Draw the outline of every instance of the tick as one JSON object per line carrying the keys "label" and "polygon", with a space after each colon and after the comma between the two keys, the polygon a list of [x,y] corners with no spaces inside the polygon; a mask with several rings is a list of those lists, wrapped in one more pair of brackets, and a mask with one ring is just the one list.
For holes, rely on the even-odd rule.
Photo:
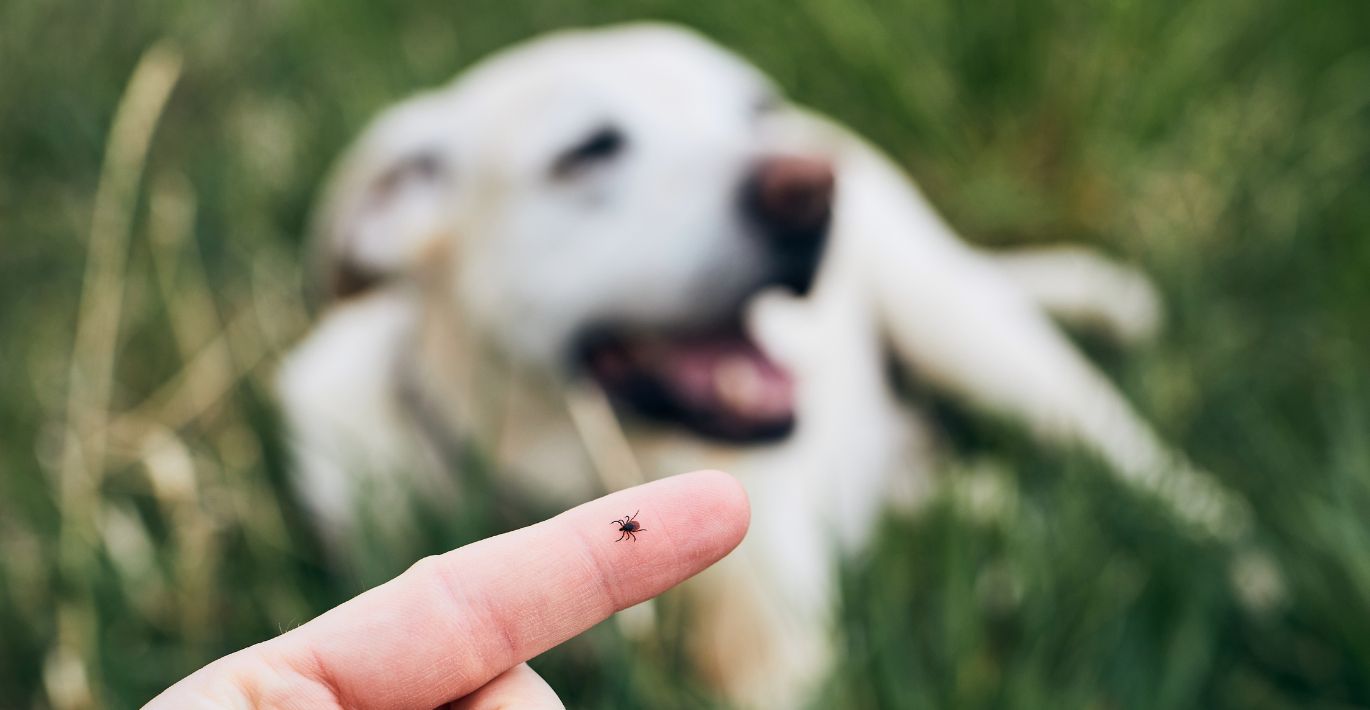
{"label": "tick", "polygon": [[635,534],[645,531],[635,519],[639,511],[630,516],[626,516],[621,520],[616,520],[611,523],[613,525],[619,525],[618,530],[622,533],[616,542],[621,541],[626,538],[636,541]]}

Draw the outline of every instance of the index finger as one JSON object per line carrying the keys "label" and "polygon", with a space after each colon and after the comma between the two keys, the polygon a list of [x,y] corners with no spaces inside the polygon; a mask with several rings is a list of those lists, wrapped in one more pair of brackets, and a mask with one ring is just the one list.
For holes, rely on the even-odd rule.
{"label": "index finger", "polygon": [[[699,472],[677,476],[618,492],[580,506],[541,523],[422,560],[399,577],[357,597],[276,640],[306,673],[315,672],[345,707],[433,707],[468,694],[506,670],[574,636],[617,611],[658,595],[722,558],[742,540],[750,518],[745,492],[733,477],[717,472]],[[642,530],[635,540],[616,541],[620,533],[610,522],[635,513]]]}

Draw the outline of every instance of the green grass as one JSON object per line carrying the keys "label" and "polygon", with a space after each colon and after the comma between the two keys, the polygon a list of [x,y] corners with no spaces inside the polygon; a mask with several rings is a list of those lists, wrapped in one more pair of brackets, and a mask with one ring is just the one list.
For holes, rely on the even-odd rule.
{"label": "green grass", "polygon": [[[371,550],[363,579],[333,574],[284,483],[285,463],[268,385],[272,360],[304,327],[299,244],[311,199],[327,164],[378,107],[448,77],[492,49],[551,28],[647,17],[683,21],[742,51],[795,96],[868,134],[914,173],[935,203],[968,238],[987,245],[1090,242],[1151,270],[1168,297],[1170,326],[1159,343],[1135,354],[1098,350],[1110,373],[1169,438],[1253,503],[1259,539],[1286,571],[1284,595],[1266,608],[1242,604],[1229,581],[1230,553],[1179,534],[1161,511],[1109,481],[1090,462],[1030,447],[1014,429],[949,411],[958,463],[942,475],[1000,491],[1001,515],[986,519],[953,484],[919,517],[887,519],[870,555],[845,563],[841,663],[824,687],[825,707],[1284,708],[1370,706],[1370,112],[1370,3],[1239,0],[1114,0],[683,2],[612,0],[363,3],[359,0],[205,3],[11,0],[0,6],[0,538],[0,707],[135,706],[206,661],[300,623],[421,553],[537,515],[524,509],[441,527],[413,550]],[[124,300],[107,403],[78,384],[76,401],[94,407],[68,417],[69,372],[96,192],[115,110],[140,56],[163,39],[181,53],[181,75],[155,133],[135,194],[126,267],[115,272]],[[671,638],[634,648],[607,624],[534,662],[573,707],[698,707],[712,700],[688,679]],[[207,353],[189,380],[197,404],[187,417],[157,405],[110,437],[107,451],[62,473],[67,423],[84,432],[147,401],[197,353]],[[97,350],[81,354],[97,368],[108,360]],[[667,629],[687,623],[668,606]]]}

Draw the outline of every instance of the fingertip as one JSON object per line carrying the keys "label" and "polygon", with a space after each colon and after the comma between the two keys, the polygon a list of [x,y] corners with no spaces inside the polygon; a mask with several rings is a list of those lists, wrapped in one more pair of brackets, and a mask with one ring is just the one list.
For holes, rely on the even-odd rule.
{"label": "fingertip", "polygon": [[712,516],[717,520],[725,524],[720,532],[723,541],[727,542],[727,551],[736,547],[745,535],[750,523],[750,501],[745,488],[737,478],[722,471],[709,469],[683,474],[684,477],[690,477],[701,492],[701,499],[709,502]]}
{"label": "fingertip", "polygon": [[[739,481],[731,475],[717,470],[702,470],[675,475],[617,492],[572,511],[571,515],[580,516],[583,510],[594,510],[593,516],[602,516],[604,512],[621,516],[641,511],[637,520],[642,527],[635,542],[643,543],[613,552],[612,564],[622,564],[625,557],[651,557],[666,574],[639,587],[644,596],[629,595],[620,601],[630,604],[655,595],[708,567],[734,550],[745,537],[750,521],[750,507],[747,493]],[[640,576],[637,581],[648,582]]]}

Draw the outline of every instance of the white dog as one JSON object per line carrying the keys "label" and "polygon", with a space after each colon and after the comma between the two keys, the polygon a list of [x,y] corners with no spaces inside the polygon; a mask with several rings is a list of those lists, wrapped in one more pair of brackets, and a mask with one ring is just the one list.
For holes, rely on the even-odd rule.
{"label": "white dog", "polygon": [[1043,440],[1091,449],[1126,479],[1154,492],[1199,528],[1226,534],[1242,524],[1240,508],[1165,448],[1110,384],[1081,356],[1050,319],[1099,328],[1126,342],[1150,333],[1159,309],[1146,279],[1079,248],[993,256],[958,241],[896,165],[843,129],[787,103],[755,68],[688,31],[658,25],[555,34],[489,58],[450,85],[409,100],[381,115],[341,163],[319,213],[319,255],[332,295],[318,326],[286,360],[279,383],[298,458],[298,489],[331,540],[345,535],[364,509],[393,522],[410,493],[443,502],[460,498],[450,466],[461,447],[475,446],[526,491],[564,506],[639,480],[704,467],[737,473],[751,493],[754,525],[737,553],[685,588],[698,615],[689,639],[701,668],[743,705],[789,706],[824,669],[836,553],[863,545],[883,505],[935,466],[927,435],[936,424],[900,399],[888,381],[892,361],[918,382],[983,411],[1010,416]]}

